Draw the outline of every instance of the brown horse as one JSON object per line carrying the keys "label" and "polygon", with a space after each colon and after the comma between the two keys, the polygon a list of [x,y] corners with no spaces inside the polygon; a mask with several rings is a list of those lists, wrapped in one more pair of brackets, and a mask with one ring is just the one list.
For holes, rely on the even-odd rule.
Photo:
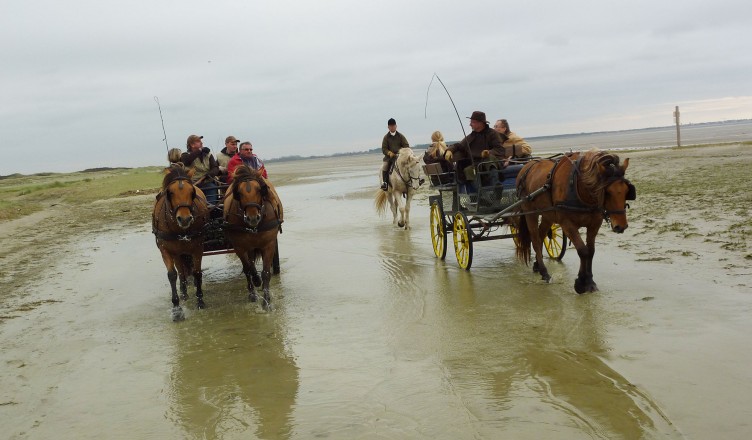
{"label": "brown horse", "polygon": [[179,303],[176,287],[176,281],[179,275],[181,295],[184,300],[188,298],[186,281],[188,273],[192,271],[196,290],[197,308],[204,308],[201,265],[203,249],[204,229],[209,217],[209,212],[203,192],[192,184],[191,179],[192,172],[186,171],[181,164],[166,168],[161,191],[157,197],[152,216],[153,232],[164,263],[167,269],[172,293],[172,317],[175,322],[185,318]]}
{"label": "brown horse", "polygon": [[[271,275],[271,268],[277,245],[277,235],[281,230],[283,219],[283,207],[274,187],[256,171],[242,165],[237,168],[234,174],[233,182],[227,190],[224,201],[225,234],[232,245],[236,254],[242,263],[244,275],[246,275],[250,301],[254,302],[258,299],[254,286],[262,285],[264,310],[271,306],[269,286]],[[263,268],[260,279],[255,264],[259,256],[262,260]]]}
{"label": "brown horse", "polygon": [[[597,291],[597,284],[593,281],[592,262],[595,250],[595,238],[605,218],[615,233],[623,233],[628,226],[626,212],[627,200],[634,200],[636,196],[635,188],[624,176],[630,159],[625,159],[621,165],[617,155],[594,149],[584,153],[572,153],[556,159],[534,160],[525,165],[517,176],[517,191],[521,200],[545,185],[548,190],[524,202],[521,206],[524,219],[520,219],[516,252],[517,256],[528,265],[531,243],[537,257],[532,270],[540,272],[542,279],[550,283],[551,278],[542,260],[542,241],[554,222],[560,224],[565,234],[573,243],[580,258],[580,268],[574,286],[577,293]],[[586,243],[582,242],[579,232],[580,227],[586,227]]]}

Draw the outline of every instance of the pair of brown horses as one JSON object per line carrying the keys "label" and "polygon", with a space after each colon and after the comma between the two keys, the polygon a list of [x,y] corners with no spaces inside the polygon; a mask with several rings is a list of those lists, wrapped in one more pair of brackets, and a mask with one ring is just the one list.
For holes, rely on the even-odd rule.
{"label": "pair of brown horses", "polygon": [[[192,171],[186,171],[182,165],[174,165],[166,169],[161,191],[155,203],[152,218],[153,232],[168,274],[172,295],[172,319],[176,321],[184,319],[184,315],[177,292],[176,283],[179,277],[182,300],[187,300],[187,275],[192,274],[196,288],[197,308],[204,308],[202,284],[202,268],[203,244],[210,213],[205,194],[191,182]],[[254,302],[257,297],[254,286],[262,286],[265,309],[271,305],[269,287],[272,262],[276,248],[278,231],[283,220],[283,212],[280,200],[272,185],[256,172],[245,166],[240,166],[236,171],[233,184],[227,190],[224,201],[225,232],[242,264],[248,282],[249,298]],[[258,258],[263,259],[263,271],[259,278],[255,264]]]}

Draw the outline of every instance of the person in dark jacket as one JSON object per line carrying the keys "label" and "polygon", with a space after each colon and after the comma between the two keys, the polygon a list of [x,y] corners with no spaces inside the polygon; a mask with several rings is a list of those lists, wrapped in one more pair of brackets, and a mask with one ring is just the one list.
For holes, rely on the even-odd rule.
{"label": "person in dark jacket", "polygon": [[474,111],[470,117],[470,125],[472,132],[465,137],[462,141],[448,146],[443,158],[448,161],[456,163],[457,176],[459,181],[465,181],[465,176],[464,169],[488,158],[498,158],[503,157],[503,150],[502,141],[499,135],[494,129],[490,128],[484,112],[478,111]]}
{"label": "person in dark jacket", "polygon": [[398,132],[396,122],[394,118],[390,118],[388,121],[388,132],[384,137],[382,143],[382,152],[384,156],[381,169],[382,175],[382,181],[381,190],[388,191],[388,178],[389,170],[393,162],[395,157],[399,154],[399,150],[403,148],[409,148],[409,144],[404,135]]}
{"label": "person in dark jacket", "polygon": [[187,168],[195,170],[192,179],[195,185],[202,189],[207,199],[207,203],[214,205],[219,201],[219,192],[215,180],[219,173],[218,165],[213,155],[208,147],[204,147],[202,142],[203,136],[194,135],[190,135],[186,143],[187,151],[181,155],[181,161]]}

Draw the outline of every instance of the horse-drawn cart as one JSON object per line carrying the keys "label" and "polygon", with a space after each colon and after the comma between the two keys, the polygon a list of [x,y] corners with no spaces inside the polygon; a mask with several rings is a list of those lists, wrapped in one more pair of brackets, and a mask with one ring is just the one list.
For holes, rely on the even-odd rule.
{"label": "horse-drawn cart", "polygon": [[[496,162],[481,162],[466,176],[457,176],[455,172],[443,172],[439,164],[424,165],[424,170],[431,186],[439,194],[429,196],[431,239],[435,255],[441,259],[445,259],[447,247],[447,236],[452,233],[455,255],[460,267],[468,271],[473,263],[473,242],[511,238],[517,241],[517,219],[519,215],[518,207],[522,202],[517,195],[515,180],[524,163],[511,164],[505,168]],[[561,259],[566,251],[566,238],[558,224],[553,224],[543,242],[550,258]]]}

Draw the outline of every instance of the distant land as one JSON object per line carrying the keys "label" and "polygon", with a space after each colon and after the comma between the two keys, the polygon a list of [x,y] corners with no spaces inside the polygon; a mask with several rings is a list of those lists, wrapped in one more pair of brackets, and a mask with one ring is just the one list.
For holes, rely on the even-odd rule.
{"label": "distant land", "polygon": [[[538,151],[550,151],[550,145],[557,145],[557,141],[566,139],[581,147],[590,145],[582,141],[587,138],[594,138],[605,137],[609,135],[626,135],[638,138],[644,134],[648,134],[652,132],[671,131],[671,135],[665,136],[659,141],[652,141],[653,147],[668,146],[672,143],[665,141],[673,136],[674,125],[611,131],[585,132],[542,136],[528,137],[522,136]],[[725,127],[732,127],[738,125],[749,125],[750,132],[748,136],[744,132],[742,141],[752,141],[752,119],[738,119],[710,122],[680,124],[680,128],[689,131],[693,129],[712,128],[716,131],[720,131]],[[380,147],[359,151],[345,152],[326,155],[319,155],[305,156],[295,155],[264,159],[264,163],[274,163],[321,158],[352,156],[366,154],[380,154],[382,149]],[[77,172],[91,172],[108,170],[129,169],[124,167],[99,167],[82,170]],[[689,140],[681,145],[703,144],[715,142],[715,138],[710,141],[695,141]],[[29,175],[33,176],[48,176],[58,174],[70,174],[68,173],[41,172]],[[427,149],[431,144],[426,143],[413,145],[413,149]],[[18,173],[7,175],[0,175],[0,180],[9,178],[25,176]],[[716,141],[721,143],[737,141],[723,136]],[[613,148],[615,147],[603,143],[597,144],[603,148]],[[453,141],[447,141],[447,144],[457,143],[458,139]]]}
{"label": "distant land", "polygon": [[[528,137],[524,138],[534,145],[538,141],[545,142],[545,141],[583,136],[638,133],[659,130],[675,130],[675,125],[661,126],[610,131],[586,132],[552,135]],[[294,155],[268,159],[263,160],[266,163],[282,162],[318,158],[349,156],[367,154],[381,153],[381,147],[360,151],[337,153],[326,155],[320,155],[304,156]],[[681,124],[680,129],[688,128],[715,127],[726,125],[745,124],[752,124],[752,119],[736,119],[734,120]],[[431,145],[428,143],[411,145],[415,149],[426,149]],[[445,142],[449,145],[460,141],[459,140]]]}

